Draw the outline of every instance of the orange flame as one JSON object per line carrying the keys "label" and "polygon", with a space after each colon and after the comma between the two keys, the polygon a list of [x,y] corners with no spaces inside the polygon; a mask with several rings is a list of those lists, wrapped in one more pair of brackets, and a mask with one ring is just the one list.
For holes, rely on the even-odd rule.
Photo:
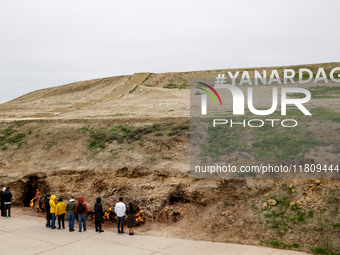
{"label": "orange flame", "polygon": [[36,193],[35,197],[31,200],[30,201],[30,207],[33,207],[34,205],[34,200],[38,197],[39,193],[39,189],[36,189]]}
{"label": "orange flame", "polygon": [[104,214],[104,218],[105,220],[109,220],[109,216],[112,210],[110,207]]}
{"label": "orange flame", "polygon": [[143,214],[143,210],[139,210],[139,211],[136,215],[136,222],[139,223],[137,222],[141,223],[145,221],[144,220],[141,215],[142,212]]}

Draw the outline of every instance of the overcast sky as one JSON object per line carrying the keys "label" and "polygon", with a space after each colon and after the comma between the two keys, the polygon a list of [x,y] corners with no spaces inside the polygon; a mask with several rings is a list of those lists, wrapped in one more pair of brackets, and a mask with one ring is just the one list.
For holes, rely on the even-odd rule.
{"label": "overcast sky", "polygon": [[238,1],[164,0],[123,1],[105,0],[67,0],[50,1],[42,0],[0,0],[0,104],[29,92],[43,88],[61,85],[75,81],[142,72],[168,72],[247,67],[334,62],[340,61],[339,43],[340,39],[340,0],[291,0]]}

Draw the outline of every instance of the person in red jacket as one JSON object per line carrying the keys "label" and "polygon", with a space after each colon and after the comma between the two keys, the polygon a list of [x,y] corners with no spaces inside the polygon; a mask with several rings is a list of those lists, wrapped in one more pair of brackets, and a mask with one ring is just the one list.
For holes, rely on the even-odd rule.
{"label": "person in red jacket", "polygon": [[82,221],[83,223],[83,227],[85,232],[87,230],[86,227],[86,217],[88,212],[88,208],[86,204],[83,199],[83,197],[79,196],[78,199],[78,203],[76,203],[75,209],[75,213],[78,214],[79,222],[79,232],[82,232]]}

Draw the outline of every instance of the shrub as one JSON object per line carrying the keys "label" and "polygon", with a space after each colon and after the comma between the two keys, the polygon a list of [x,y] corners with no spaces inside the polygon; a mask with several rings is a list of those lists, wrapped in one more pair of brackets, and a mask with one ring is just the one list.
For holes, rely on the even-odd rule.
{"label": "shrub", "polygon": [[311,251],[316,254],[327,254],[325,255],[329,254],[328,249],[324,248],[316,247],[312,248],[311,247]]}
{"label": "shrub", "polygon": [[21,142],[25,137],[26,135],[24,133],[21,133],[17,134],[14,136],[7,139],[8,144],[9,143],[13,143],[12,144]]}
{"label": "shrub", "polygon": [[281,246],[280,242],[276,240],[272,240],[274,241],[270,241],[272,242],[270,243],[273,247],[278,248]]}
{"label": "shrub", "polygon": [[102,132],[93,131],[91,134],[90,144],[89,147],[90,149],[105,148],[105,140],[106,142],[108,138],[106,133]]}
{"label": "shrub", "polygon": [[189,130],[190,128],[190,123],[186,122],[182,122],[184,123],[180,123],[178,124],[173,126],[173,130],[179,129],[180,130]]}
{"label": "shrub", "polygon": [[308,211],[307,215],[309,216],[307,217],[313,218],[314,216],[314,211],[310,210],[311,211]]}
{"label": "shrub", "polygon": [[96,140],[105,140],[106,138],[106,133],[102,132],[96,132],[92,134],[91,133],[91,137]]}
{"label": "shrub", "polygon": [[332,225],[334,229],[336,229],[340,227],[340,223],[337,223]]}
{"label": "shrub", "polygon": [[110,141],[116,140],[117,142],[122,143],[124,142],[124,138],[121,134],[117,133],[111,133],[110,136]]}
{"label": "shrub", "polygon": [[297,222],[302,223],[306,222],[305,221],[304,216],[305,218],[306,213],[304,212],[299,212],[298,211]]}
{"label": "shrub", "polygon": [[179,88],[179,85],[173,84],[167,84],[162,87],[164,88],[171,89],[175,89]]}
{"label": "shrub", "polygon": [[11,127],[10,127],[6,129],[1,133],[6,137],[9,137],[11,135],[15,132],[18,130],[16,130]]}

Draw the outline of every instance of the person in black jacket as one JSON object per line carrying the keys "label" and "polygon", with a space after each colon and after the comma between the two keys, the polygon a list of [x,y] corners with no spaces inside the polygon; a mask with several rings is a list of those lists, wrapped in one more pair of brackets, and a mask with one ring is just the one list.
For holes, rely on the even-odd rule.
{"label": "person in black jacket", "polygon": [[100,197],[97,197],[95,207],[94,205],[95,219],[95,224],[96,232],[100,232],[98,233],[104,232],[104,230],[102,230],[102,218],[104,215]]}
{"label": "person in black jacket", "polygon": [[[5,216],[7,218],[11,218],[10,212],[11,210],[11,201],[12,195],[10,191],[10,187],[8,187],[5,189],[7,190],[2,193],[2,200],[4,200]],[[7,215],[8,212],[8,217]]]}
{"label": "person in black jacket", "polygon": [[4,217],[5,217],[5,213],[4,200],[2,195],[5,190],[6,192],[6,187],[3,187],[2,191],[1,192],[1,216]]}
{"label": "person in black jacket", "polygon": [[46,218],[47,222],[46,223],[46,227],[51,227],[50,221],[52,220],[52,214],[50,212],[50,204],[49,204],[51,196],[50,194],[47,194],[44,200],[44,206],[46,214]]}

